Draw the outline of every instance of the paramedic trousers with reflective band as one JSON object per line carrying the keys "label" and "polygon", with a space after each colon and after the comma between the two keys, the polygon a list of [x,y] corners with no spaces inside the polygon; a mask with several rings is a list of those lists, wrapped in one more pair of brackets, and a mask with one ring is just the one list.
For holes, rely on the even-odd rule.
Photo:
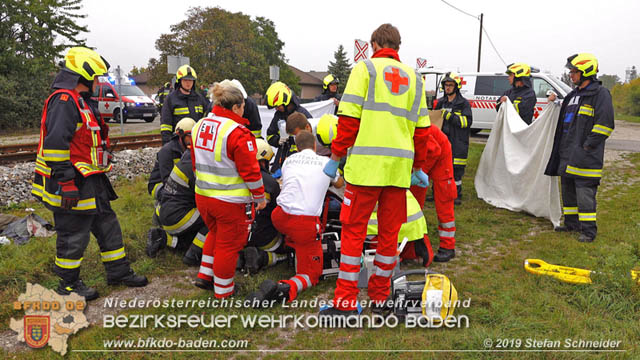
{"label": "paramedic trousers with reflective band", "polygon": [[[438,220],[438,230],[440,242],[439,247],[446,249],[455,249],[455,235],[456,229],[455,222],[454,203],[455,195],[451,194],[452,188],[446,184],[448,180],[432,180],[435,207]],[[424,202],[426,197],[427,188],[422,188],[418,186],[413,186],[409,189],[413,195],[421,206],[424,206]]]}
{"label": "paramedic trousers with reflective band", "polygon": [[128,274],[130,270],[130,265],[126,255],[123,243],[121,229],[115,213],[106,202],[97,214],[92,215],[72,214],[62,211],[54,211],[55,229],[57,233],[56,248],[57,248],[54,272],[66,282],[74,282],[79,279],[80,267],[85,250],[90,240],[90,232],[96,237],[100,250],[102,261],[105,267],[108,280],[116,280]]}
{"label": "paramedic trousers with reflective band", "polygon": [[296,274],[288,280],[282,280],[279,282],[288,284],[290,288],[288,300],[293,301],[301,291],[317,284],[319,278],[322,274],[323,266],[323,261],[322,244],[318,237],[321,224],[319,217],[313,216],[292,215],[287,213],[278,205],[273,211],[271,216],[273,224],[277,230],[285,235],[286,245],[294,249],[296,258]]}
{"label": "paramedic trousers with reflective band", "polygon": [[203,219],[209,230],[203,248],[202,261],[198,277],[204,280],[213,281],[216,298],[226,298],[234,293],[234,276],[239,253],[246,244],[252,219],[245,214],[245,203],[232,203],[196,194],[197,207]]}
{"label": "paramedic trousers with reflective band", "polygon": [[567,227],[580,230],[584,234],[591,237],[595,237],[597,233],[596,216],[596,201],[597,185],[592,185],[592,182],[587,181],[588,186],[580,179],[565,177],[561,177],[561,184],[563,204],[564,223]]}
{"label": "paramedic trousers with reflective band", "polygon": [[357,285],[360,268],[361,257],[369,219],[378,201],[377,215],[378,219],[378,242],[374,264],[375,273],[369,278],[368,287],[368,295],[372,301],[386,301],[390,292],[390,278],[396,262],[396,255],[398,244],[398,233],[402,224],[407,221],[406,198],[406,189],[395,187],[380,187],[358,186],[347,183],[340,218],[342,224],[340,270],[336,285],[334,301],[334,307],[340,310],[352,310],[356,309],[358,289]]}

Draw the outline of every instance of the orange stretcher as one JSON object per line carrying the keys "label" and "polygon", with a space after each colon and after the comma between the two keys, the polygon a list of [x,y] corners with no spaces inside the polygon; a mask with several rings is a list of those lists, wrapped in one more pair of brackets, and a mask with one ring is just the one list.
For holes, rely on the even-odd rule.
{"label": "orange stretcher", "polygon": [[[588,284],[592,283],[590,276],[593,271],[585,269],[575,268],[549,264],[542,260],[538,259],[526,259],[524,262],[524,267],[527,272],[537,275],[544,275],[553,277],[564,282],[576,284]],[[631,270],[631,278],[640,284],[640,270]]]}

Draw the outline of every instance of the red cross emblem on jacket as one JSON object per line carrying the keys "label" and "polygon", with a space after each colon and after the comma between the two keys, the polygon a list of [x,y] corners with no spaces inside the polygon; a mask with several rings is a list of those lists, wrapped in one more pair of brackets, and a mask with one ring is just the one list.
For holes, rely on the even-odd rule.
{"label": "red cross emblem on jacket", "polygon": [[400,89],[400,85],[409,85],[409,77],[404,77],[400,74],[400,70],[397,68],[392,68],[392,72],[384,72],[385,80],[391,82],[391,91],[396,94],[398,94]]}

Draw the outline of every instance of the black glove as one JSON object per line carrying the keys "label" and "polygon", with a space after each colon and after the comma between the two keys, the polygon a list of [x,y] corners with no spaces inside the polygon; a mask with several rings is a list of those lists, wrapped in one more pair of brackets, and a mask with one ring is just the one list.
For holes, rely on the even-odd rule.
{"label": "black glove", "polygon": [[80,197],[79,191],[74,182],[74,180],[70,180],[65,182],[59,182],[60,188],[59,192],[61,193],[61,207],[65,209],[70,210],[78,204]]}

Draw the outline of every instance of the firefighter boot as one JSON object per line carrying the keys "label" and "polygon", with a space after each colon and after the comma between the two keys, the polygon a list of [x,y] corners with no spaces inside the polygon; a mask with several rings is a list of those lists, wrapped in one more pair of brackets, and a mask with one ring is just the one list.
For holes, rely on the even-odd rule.
{"label": "firefighter boot", "polygon": [[554,231],[559,232],[578,232],[581,230],[580,227],[577,227],[569,225],[563,225],[554,228]]}
{"label": "firefighter boot", "polygon": [[438,262],[447,262],[455,257],[455,249],[448,249],[442,248],[440,247],[434,257],[433,261]]}
{"label": "firefighter boot", "polygon": [[454,199],[454,205],[460,205],[462,202],[462,185],[457,185],[457,197],[458,198]]}
{"label": "firefighter boot", "polygon": [[594,241],[595,240],[595,236],[588,235],[584,233],[581,233],[578,239],[579,242],[585,242],[589,243]]}
{"label": "firefighter boot", "polygon": [[239,251],[238,255],[239,254],[235,270],[241,272],[245,273],[245,263],[246,263],[245,259],[245,255],[244,251]]}
{"label": "firefighter boot", "polygon": [[160,250],[166,246],[167,239],[165,231],[160,228],[153,228],[148,231],[148,236],[146,250],[146,254],[151,258],[155,258]]}
{"label": "firefighter boot", "polygon": [[249,274],[255,274],[259,272],[259,270],[268,265],[269,260],[268,253],[255,247],[248,247],[243,250],[244,254],[245,262],[245,267]]}
{"label": "firefighter boot", "polygon": [[197,246],[193,244],[191,244],[184,256],[182,260],[182,261],[185,265],[192,266],[199,266],[201,262],[202,254],[202,249]]}
{"label": "firefighter boot", "polygon": [[250,306],[256,308],[262,307],[262,302],[266,300],[267,301],[276,300],[274,301],[280,302],[284,299],[288,300],[289,296],[290,286],[285,283],[277,283],[272,280],[267,279],[261,283],[258,290],[253,292],[246,297],[246,300],[250,302]]}
{"label": "firefighter boot", "polygon": [[117,279],[109,280],[108,278],[107,283],[109,285],[119,285],[121,284],[130,287],[145,287],[148,283],[148,279],[144,276],[138,275],[133,272],[133,270],[129,270],[127,274]]}
{"label": "firefighter boot", "polygon": [[72,292],[84,297],[86,301],[97,299],[99,296],[98,292],[94,289],[86,286],[81,279],[74,282],[65,282],[64,280],[60,280],[58,288],[55,290],[58,294],[63,295],[68,295],[72,293]]}
{"label": "firefighter boot", "polygon": [[194,284],[196,286],[204,290],[213,291],[214,289],[214,285],[212,281],[205,280],[200,278],[196,278]]}

